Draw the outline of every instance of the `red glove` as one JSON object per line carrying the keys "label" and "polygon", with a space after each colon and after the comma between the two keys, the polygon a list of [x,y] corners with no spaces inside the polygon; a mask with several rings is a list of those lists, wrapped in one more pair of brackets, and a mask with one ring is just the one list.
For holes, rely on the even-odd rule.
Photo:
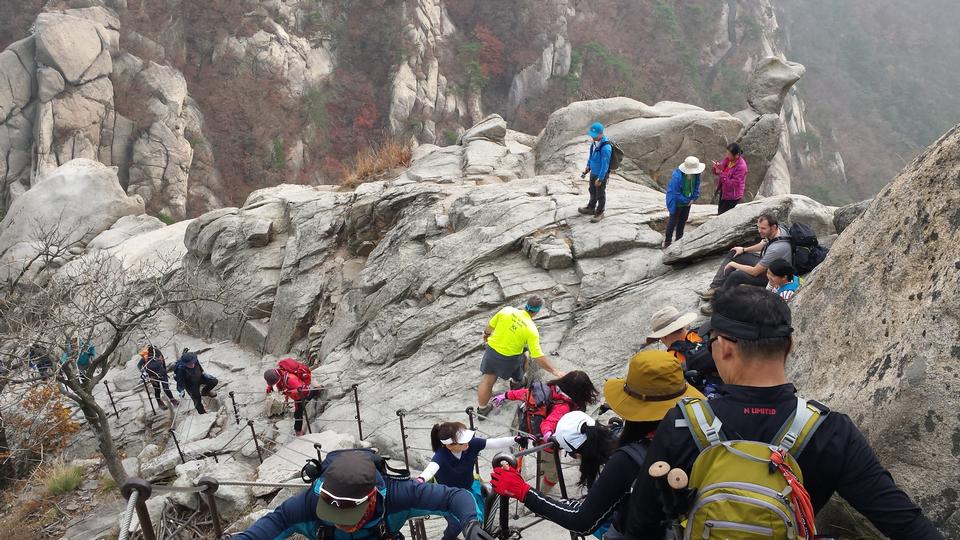
{"label": "red glove", "polygon": [[494,469],[492,473],[491,482],[494,492],[498,494],[516,499],[522,503],[531,487],[523,479],[518,470],[513,468],[498,468]]}

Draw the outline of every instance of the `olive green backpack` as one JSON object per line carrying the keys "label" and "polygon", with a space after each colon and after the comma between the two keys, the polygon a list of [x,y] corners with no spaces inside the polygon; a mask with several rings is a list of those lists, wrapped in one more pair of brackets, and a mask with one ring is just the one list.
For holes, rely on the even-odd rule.
{"label": "olive green backpack", "polygon": [[722,425],[706,400],[687,398],[678,404],[685,420],[677,420],[678,427],[685,424],[691,432],[700,452],[692,467],[688,487],[696,491],[686,516],[684,539],[722,539],[726,540],[814,538],[813,508],[802,485],[802,474],[796,460],[829,411],[824,407],[798,397],[796,413],[786,421],[771,443],[743,440],[727,440],[721,429]]}

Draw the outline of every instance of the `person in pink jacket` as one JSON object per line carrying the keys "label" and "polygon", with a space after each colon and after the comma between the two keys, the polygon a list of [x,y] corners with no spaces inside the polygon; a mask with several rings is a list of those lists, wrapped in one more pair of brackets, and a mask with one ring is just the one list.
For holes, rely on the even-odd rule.
{"label": "person in pink jacket", "polygon": [[743,151],[738,143],[731,143],[726,148],[726,156],[721,162],[713,161],[712,171],[717,176],[717,191],[721,194],[718,206],[718,215],[734,208],[744,196],[746,178],[748,171],[748,166],[742,155]]}

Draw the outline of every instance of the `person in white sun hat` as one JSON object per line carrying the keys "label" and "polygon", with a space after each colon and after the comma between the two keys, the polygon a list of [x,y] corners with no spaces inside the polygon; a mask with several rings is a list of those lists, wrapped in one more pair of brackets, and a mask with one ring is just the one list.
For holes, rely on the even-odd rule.
{"label": "person in white sun hat", "polygon": [[692,203],[700,197],[701,175],[707,166],[694,156],[688,156],[674,171],[666,192],[666,204],[669,215],[663,248],[669,247],[675,239],[680,240],[683,236],[686,223],[688,219]]}
{"label": "person in white sun hat", "polygon": [[495,493],[519,500],[532,512],[581,536],[593,535],[605,539],[624,539],[618,531],[624,530],[626,505],[634,481],[640,475],[650,442],[663,416],[685,397],[703,397],[696,389],[686,383],[679,365],[671,354],[665,351],[650,350],[639,353],[631,359],[626,378],[609,379],[604,386],[604,396],[608,404],[625,422],[618,436],[583,412],[575,411],[566,414],[559,421],[553,438],[561,448],[580,461],[580,485],[588,490],[584,499],[554,499],[529,486],[515,468],[498,468],[493,471],[491,482]]}

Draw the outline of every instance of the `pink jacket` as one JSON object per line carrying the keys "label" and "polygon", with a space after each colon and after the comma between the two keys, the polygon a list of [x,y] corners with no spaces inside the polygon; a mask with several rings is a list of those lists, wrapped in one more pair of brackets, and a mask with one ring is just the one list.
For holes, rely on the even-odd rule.
{"label": "pink jacket", "polygon": [[728,169],[729,158],[725,157],[720,163],[719,172],[713,171],[717,176],[717,183],[720,189],[722,200],[737,200],[743,197],[745,189],[745,182],[748,171],[748,167],[746,162],[741,155],[735,164],[732,168]]}

